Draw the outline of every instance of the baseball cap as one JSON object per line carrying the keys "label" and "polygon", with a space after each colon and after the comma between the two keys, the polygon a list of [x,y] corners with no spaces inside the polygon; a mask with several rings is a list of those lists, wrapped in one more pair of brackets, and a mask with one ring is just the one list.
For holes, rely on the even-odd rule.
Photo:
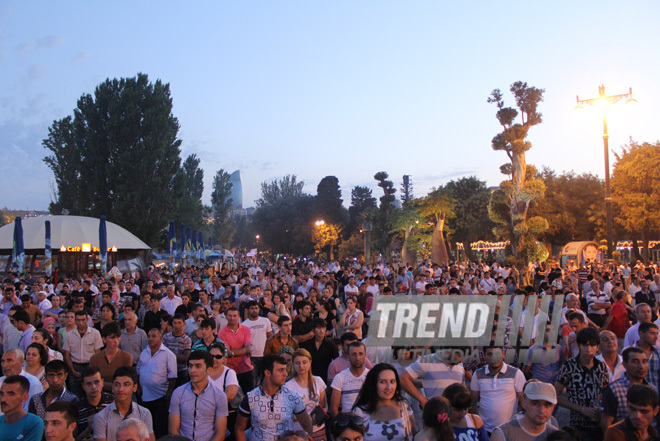
{"label": "baseball cap", "polygon": [[534,381],[529,383],[525,387],[524,392],[524,396],[531,400],[543,400],[555,404],[557,403],[556,390],[552,384],[542,382]]}

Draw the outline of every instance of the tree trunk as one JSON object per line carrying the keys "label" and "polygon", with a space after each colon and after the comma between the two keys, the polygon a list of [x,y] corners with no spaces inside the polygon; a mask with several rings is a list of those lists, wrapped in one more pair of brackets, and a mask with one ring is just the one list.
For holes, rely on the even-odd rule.
{"label": "tree trunk", "polygon": [[648,232],[646,228],[645,227],[642,231],[641,235],[642,241],[642,261],[645,265],[648,264],[649,260],[649,237]]}
{"label": "tree trunk", "polygon": [[464,251],[470,261],[475,262],[479,261],[478,260],[477,256],[471,248],[470,244],[468,241],[464,241],[462,242]]}
{"label": "tree trunk", "polygon": [[404,237],[401,254],[402,263],[409,266],[411,265],[415,265],[416,261],[416,254],[407,246],[407,241],[413,228],[407,228],[404,232]]}
{"label": "tree trunk", "polygon": [[632,243],[632,252],[631,256],[633,261],[633,258],[636,262],[637,260],[642,261],[642,257],[639,252],[638,239],[638,237],[636,233],[633,234]]}
{"label": "tree trunk", "polygon": [[433,261],[438,264],[442,264],[442,262],[448,263],[448,256],[443,234],[444,222],[444,216],[437,221],[433,231],[431,248],[432,246],[432,252],[431,256]]}

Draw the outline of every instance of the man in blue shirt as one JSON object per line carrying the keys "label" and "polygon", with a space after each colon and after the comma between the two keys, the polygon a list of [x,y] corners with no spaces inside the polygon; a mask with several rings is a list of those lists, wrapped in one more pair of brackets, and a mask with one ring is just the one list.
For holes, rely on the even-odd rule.
{"label": "man in blue shirt", "polygon": [[0,441],[21,439],[23,441],[41,441],[43,435],[44,427],[43,421],[35,415],[29,413],[23,408],[23,404],[28,400],[29,395],[30,383],[26,378],[19,375],[13,375],[4,379],[2,386],[0,386],[0,409],[5,414],[0,417]]}

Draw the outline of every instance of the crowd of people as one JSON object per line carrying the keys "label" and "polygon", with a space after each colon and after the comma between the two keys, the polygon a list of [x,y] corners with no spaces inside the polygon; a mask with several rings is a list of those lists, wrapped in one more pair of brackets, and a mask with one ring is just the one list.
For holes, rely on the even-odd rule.
{"label": "crowd of people", "polygon": [[[115,278],[89,274],[55,278],[9,273],[3,283],[0,304],[0,333],[2,337],[2,375],[0,382],[0,440],[47,441],[152,441],[173,435],[196,441],[413,441],[522,441],[533,440],[606,441],[658,439],[658,386],[660,370],[657,299],[660,294],[660,274],[656,265],[582,265],[577,268],[535,263],[529,285],[523,284],[517,269],[496,263],[394,265],[262,259],[218,267],[152,268],[146,273]],[[559,335],[554,337],[549,319],[545,334],[534,336],[529,356],[505,363],[506,350],[515,351],[520,341],[507,341],[511,328],[524,328],[506,311],[497,311],[494,326],[506,320],[506,335],[503,346],[492,341],[465,360],[438,360],[431,351],[415,358],[413,348],[398,348],[397,363],[376,363],[365,344],[373,300],[382,295],[411,296],[471,295],[524,296],[524,300],[563,295]]]}

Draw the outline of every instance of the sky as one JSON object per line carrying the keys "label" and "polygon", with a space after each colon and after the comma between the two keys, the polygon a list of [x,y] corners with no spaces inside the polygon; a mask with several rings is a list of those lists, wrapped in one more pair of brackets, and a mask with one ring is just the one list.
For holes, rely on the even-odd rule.
{"label": "sky", "polygon": [[345,205],[349,205],[351,189],[357,185],[369,186],[380,196],[373,174],[385,170],[399,190],[403,175],[411,175],[416,198],[451,180],[474,175],[495,187],[504,178],[498,168],[507,161],[505,153],[491,150],[491,140],[501,129],[495,117],[496,107],[486,101],[493,88],[502,89],[507,104],[514,104],[508,88],[516,80],[544,90],[543,123],[530,130],[527,163],[563,171],[588,172],[604,177],[601,112],[591,107],[576,113],[576,98],[595,98],[602,83],[609,95],[627,93],[630,87],[638,103],[626,105],[622,101],[608,109],[610,149],[617,152],[632,139],[641,143],[660,140],[660,82],[656,81],[660,70],[660,1],[566,1],[546,2],[484,1],[216,1],[165,1],[61,2],[38,1],[4,2],[0,5],[0,147],[0,208],[46,210],[54,194],[54,175],[42,160],[48,153],[41,144],[53,122],[72,114],[77,100],[107,78],[132,77],[141,72],[170,84],[175,116],[179,119],[183,159],[194,152],[201,158],[205,176],[204,203],[210,203],[211,183],[217,170],[241,171],[245,208],[260,196],[260,183],[291,174],[305,181],[304,191],[313,195],[321,178],[332,174],[339,179]]}

